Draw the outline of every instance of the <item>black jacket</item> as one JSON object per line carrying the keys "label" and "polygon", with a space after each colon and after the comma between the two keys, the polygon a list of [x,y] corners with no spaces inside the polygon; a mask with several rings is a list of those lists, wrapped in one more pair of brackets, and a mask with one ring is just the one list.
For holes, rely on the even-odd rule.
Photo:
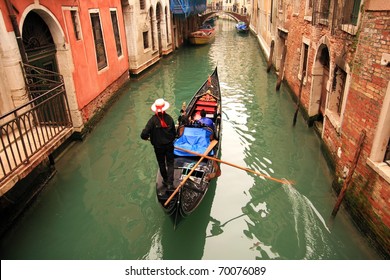
{"label": "black jacket", "polygon": [[176,135],[175,124],[173,118],[168,114],[164,113],[163,116],[165,123],[169,126],[166,128],[161,127],[159,118],[155,115],[152,116],[147,123],[140,136],[144,140],[150,138],[152,145],[158,147],[163,146],[168,144],[172,144],[175,139]]}

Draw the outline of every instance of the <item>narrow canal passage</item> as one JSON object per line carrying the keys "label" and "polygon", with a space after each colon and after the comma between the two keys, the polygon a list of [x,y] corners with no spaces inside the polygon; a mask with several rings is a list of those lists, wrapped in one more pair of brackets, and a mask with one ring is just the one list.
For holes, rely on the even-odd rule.
{"label": "narrow canal passage", "polygon": [[[266,61],[254,36],[241,36],[234,31],[234,22],[220,19],[217,23],[218,32],[214,44],[200,47],[184,47],[162,61],[138,80],[133,80],[121,92],[120,98],[109,110],[104,118],[84,141],[73,144],[56,162],[57,173],[36,201],[15,226],[0,242],[1,259],[240,259],[245,260],[266,259],[374,259],[379,258],[364,240],[344,211],[340,210],[333,224],[328,221],[335,202],[335,197],[331,188],[331,174],[321,153],[318,139],[299,114],[296,126],[292,127],[295,106],[283,84],[279,92],[275,92],[276,78],[274,73],[266,74]],[[168,112],[176,119],[183,101],[188,101],[215,66],[218,68],[223,98],[223,117],[222,160],[253,169],[270,176],[295,181],[294,185],[277,183],[226,165],[221,165],[222,175],[213,183],[199,208],[174,231],[170,219],[164,215],[155,198],[155,181],[157,166],[151,144],[140,139],[140,132],[151,115],[150,106],[156,98],[163,97],[172,104]]]}

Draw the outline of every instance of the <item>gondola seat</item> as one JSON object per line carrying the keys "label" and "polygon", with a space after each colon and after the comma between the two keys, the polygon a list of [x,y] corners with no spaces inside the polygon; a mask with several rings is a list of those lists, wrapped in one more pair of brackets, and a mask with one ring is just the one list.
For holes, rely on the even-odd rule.
{"label": "gondola seat", "polygon": [[[205,127],[185,127],[183,132],[181,136],[175,141],[174,145],[178,147],[196,152],[202,154],[206,151],[210,143],[210,139],[213,132]],[[176,149],[175,148],[174,154],[178,156],[193,156],[195,155]],[[212,152],[208,155],[213,155],[213,150]]]}

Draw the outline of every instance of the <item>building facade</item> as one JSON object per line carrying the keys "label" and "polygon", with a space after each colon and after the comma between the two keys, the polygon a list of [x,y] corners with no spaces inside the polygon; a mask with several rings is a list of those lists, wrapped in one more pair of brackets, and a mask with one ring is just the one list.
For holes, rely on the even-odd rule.
{"label": "building facade", "polygon": [[[314,128],[323,142],[327,156],[335,172],[334,188],[338,191],[343,187],[347,189],[344,201],[351,214],[370,239],[374,241],[385,254],[390,255],[390,154],[389,150],[390,132],[390,7],[387,0],[355,0],[351,1],[321,0],[286,0],[258,1],[254,0],[251,27],[264,51],[270,58],[275,69],[292,91],[293,99],[300,103],[308,125]],[[273,57],[271,56],[271,41],[274,45]]]}
{"label": "building facade", "polygon": [[[58,73],[63,76],[72,117],[73,124],[75,131],[81,131],[85,123],[93,116],[99,105],[112,95],[116,88],[125,82],[128,78],[128,59],[124,25],[123,24],[121,1],[117,0],[103,1],[60,1],[56,2],[44,0],[40,1],[24,0],[20,1],[0,0],[2,38],[1,43],[2,59],[2,69],[6,75],[11,75],[6,79],[1,79],[2,86],[5,90],[0,97],[2,101],[1,115],[24,103],[29,99],[23,76],[23,72],[19,64],[22,60],[14,28],[19,28],[27,58],[26,63]],[[10,16],[14,16],[17,26],[12,25]]]}
{"label": "building facade", "polygon": [[129,58],[129,68],[131,74],[138,74],[160,60],[161,57],[172,52],[174,48],[174,36],[172,32],[172,27],[171,14],[169,4],[169,0],[130,0],[126,1],[122,1],[126,33],[126,37],[128,49],[127,50]]}
{"label": "building facade", "polygon": [[41,181],[50,176],[54,169],[54,153],[74,135],[80,137],[88,130],[87,126],[129,78],[129,63],[121,0],[111,0],[78,1],[70,0],[52,1],[48,0],[0,0],[0,128],[0,189],[1,231],[37,192],[41,186],[33,181]]}

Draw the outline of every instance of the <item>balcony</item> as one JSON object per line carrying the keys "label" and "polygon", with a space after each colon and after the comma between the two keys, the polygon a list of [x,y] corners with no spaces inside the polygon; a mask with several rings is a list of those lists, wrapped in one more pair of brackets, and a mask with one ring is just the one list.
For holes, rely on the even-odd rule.
{"label": "balcony", "polygon": [[57,73],[35,67],[28,65],[24,65],[26,83],[26,87],[29,93],[30,101],[0,117],[0,197],[4,194],[20,180],[25,177],[67,139],[69,138],[73,131],[68,102],[62,76]]}

